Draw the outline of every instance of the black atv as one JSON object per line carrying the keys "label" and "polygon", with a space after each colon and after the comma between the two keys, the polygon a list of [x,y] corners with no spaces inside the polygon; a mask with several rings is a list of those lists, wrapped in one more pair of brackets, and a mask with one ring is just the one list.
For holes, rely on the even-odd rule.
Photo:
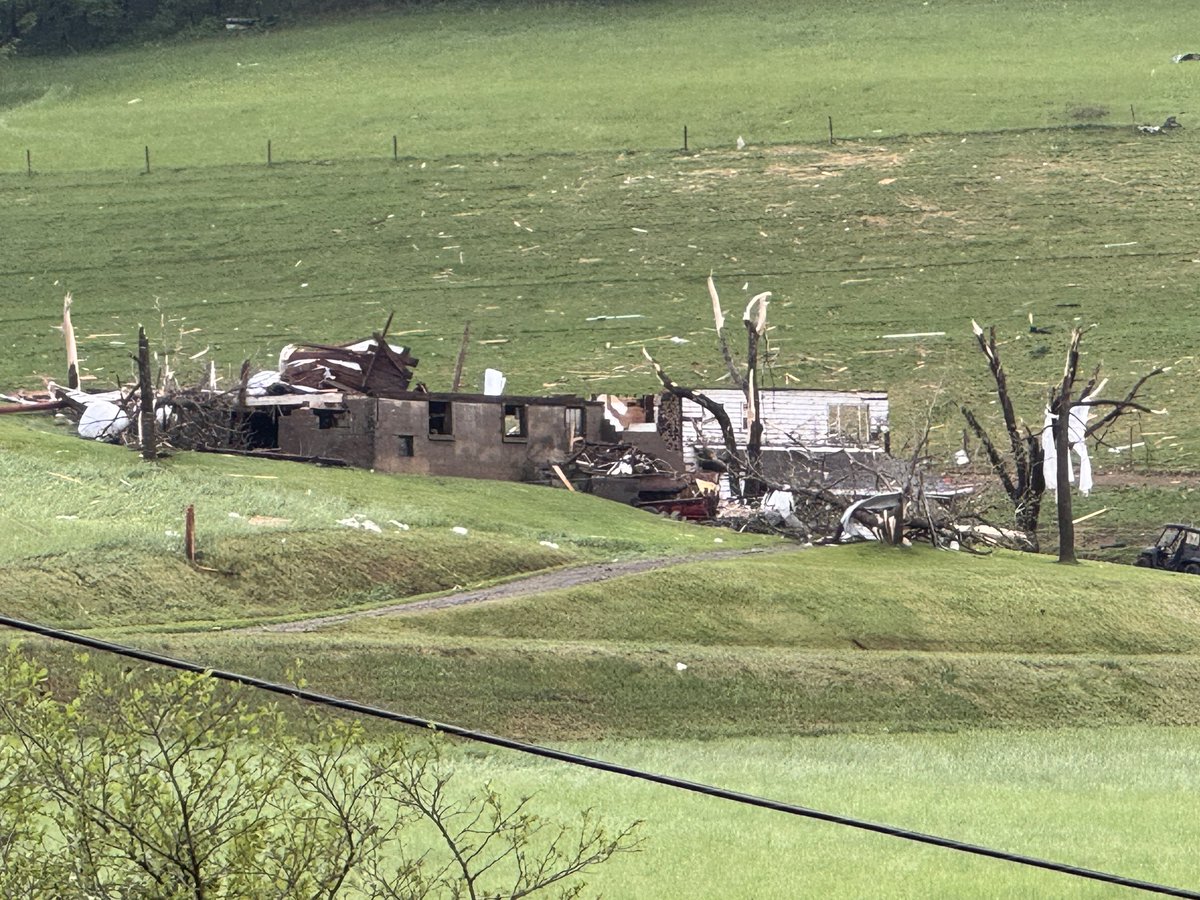
{"label": "black atv", "polygon": [[1182,524],[1167,524],[1153,546],[1143,549],[1135,561],[1135,566],[1155,568],[1192,574],[1200,574],[1200,529]]}

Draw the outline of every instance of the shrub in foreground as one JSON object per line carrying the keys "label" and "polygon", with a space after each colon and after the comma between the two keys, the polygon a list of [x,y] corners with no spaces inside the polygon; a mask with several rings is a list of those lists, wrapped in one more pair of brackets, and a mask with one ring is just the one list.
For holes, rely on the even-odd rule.
{"label": "shrub in foreground", "polygon": [[55,696],[46,667],[14,645],[0,665],[0,895],[7,897],[171,898],[298,897],[521,897],[533,894],[580,895],[583,871],[639,844],[638,822],[610,832],[587,810],[574,825],[555,824],[537,817],[528,797],[509,803],[489,787],[468,791],[453,781],[452,761],[438,735],[365,739],[359,723],[307,713],[300,729],[276,706],[253,703],[245,690],[193,673],[168,676],[138,668],[108,675],[79,656],[80,672],[67,697]]}

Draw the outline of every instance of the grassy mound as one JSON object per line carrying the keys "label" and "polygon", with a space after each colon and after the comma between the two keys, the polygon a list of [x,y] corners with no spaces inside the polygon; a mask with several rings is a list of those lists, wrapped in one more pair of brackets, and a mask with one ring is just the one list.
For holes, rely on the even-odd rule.
{"label": "grassy mound", "polygon": [[[471,480],[389,476],[213,455],[185,454],[147,466],[126,449],[90,443],[9,419],[0,420],[0,529],[10,536],[0,553],[5,602],[10,614],[75,628],[154,627],[162,628],[221,627],[385,603],[594,559],[679,554],[714,548],[712,532],[583,495],[535,486]],[[183,513],[188,504],[196,506],[200,567],[189,567],[183,558]],[[721,547],[769,546],[771,540],[726,534]]]}

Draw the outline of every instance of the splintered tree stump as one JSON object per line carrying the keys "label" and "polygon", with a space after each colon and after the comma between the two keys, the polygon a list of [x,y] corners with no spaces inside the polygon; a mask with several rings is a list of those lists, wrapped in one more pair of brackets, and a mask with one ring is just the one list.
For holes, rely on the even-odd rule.
{"label": "splintered tree stump", "polygon": [[138,347],[138,361],[140,408],[141,456],[144,460],[153,461],[157,459],[157,447],[155,401],[151,373],[149,347],[144,327],[139,326]]}

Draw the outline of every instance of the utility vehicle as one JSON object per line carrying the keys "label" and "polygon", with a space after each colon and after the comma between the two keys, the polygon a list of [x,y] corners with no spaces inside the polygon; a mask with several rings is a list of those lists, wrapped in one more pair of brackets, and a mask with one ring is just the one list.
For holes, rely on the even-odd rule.
{"label": "utility vehicle", "polygon": [[1135,566],[1156,568],[1193,574],[1200,574],[1200,529],[1182,524],[1166,524],[1155,544],[1142,550],[1135,561]]}

